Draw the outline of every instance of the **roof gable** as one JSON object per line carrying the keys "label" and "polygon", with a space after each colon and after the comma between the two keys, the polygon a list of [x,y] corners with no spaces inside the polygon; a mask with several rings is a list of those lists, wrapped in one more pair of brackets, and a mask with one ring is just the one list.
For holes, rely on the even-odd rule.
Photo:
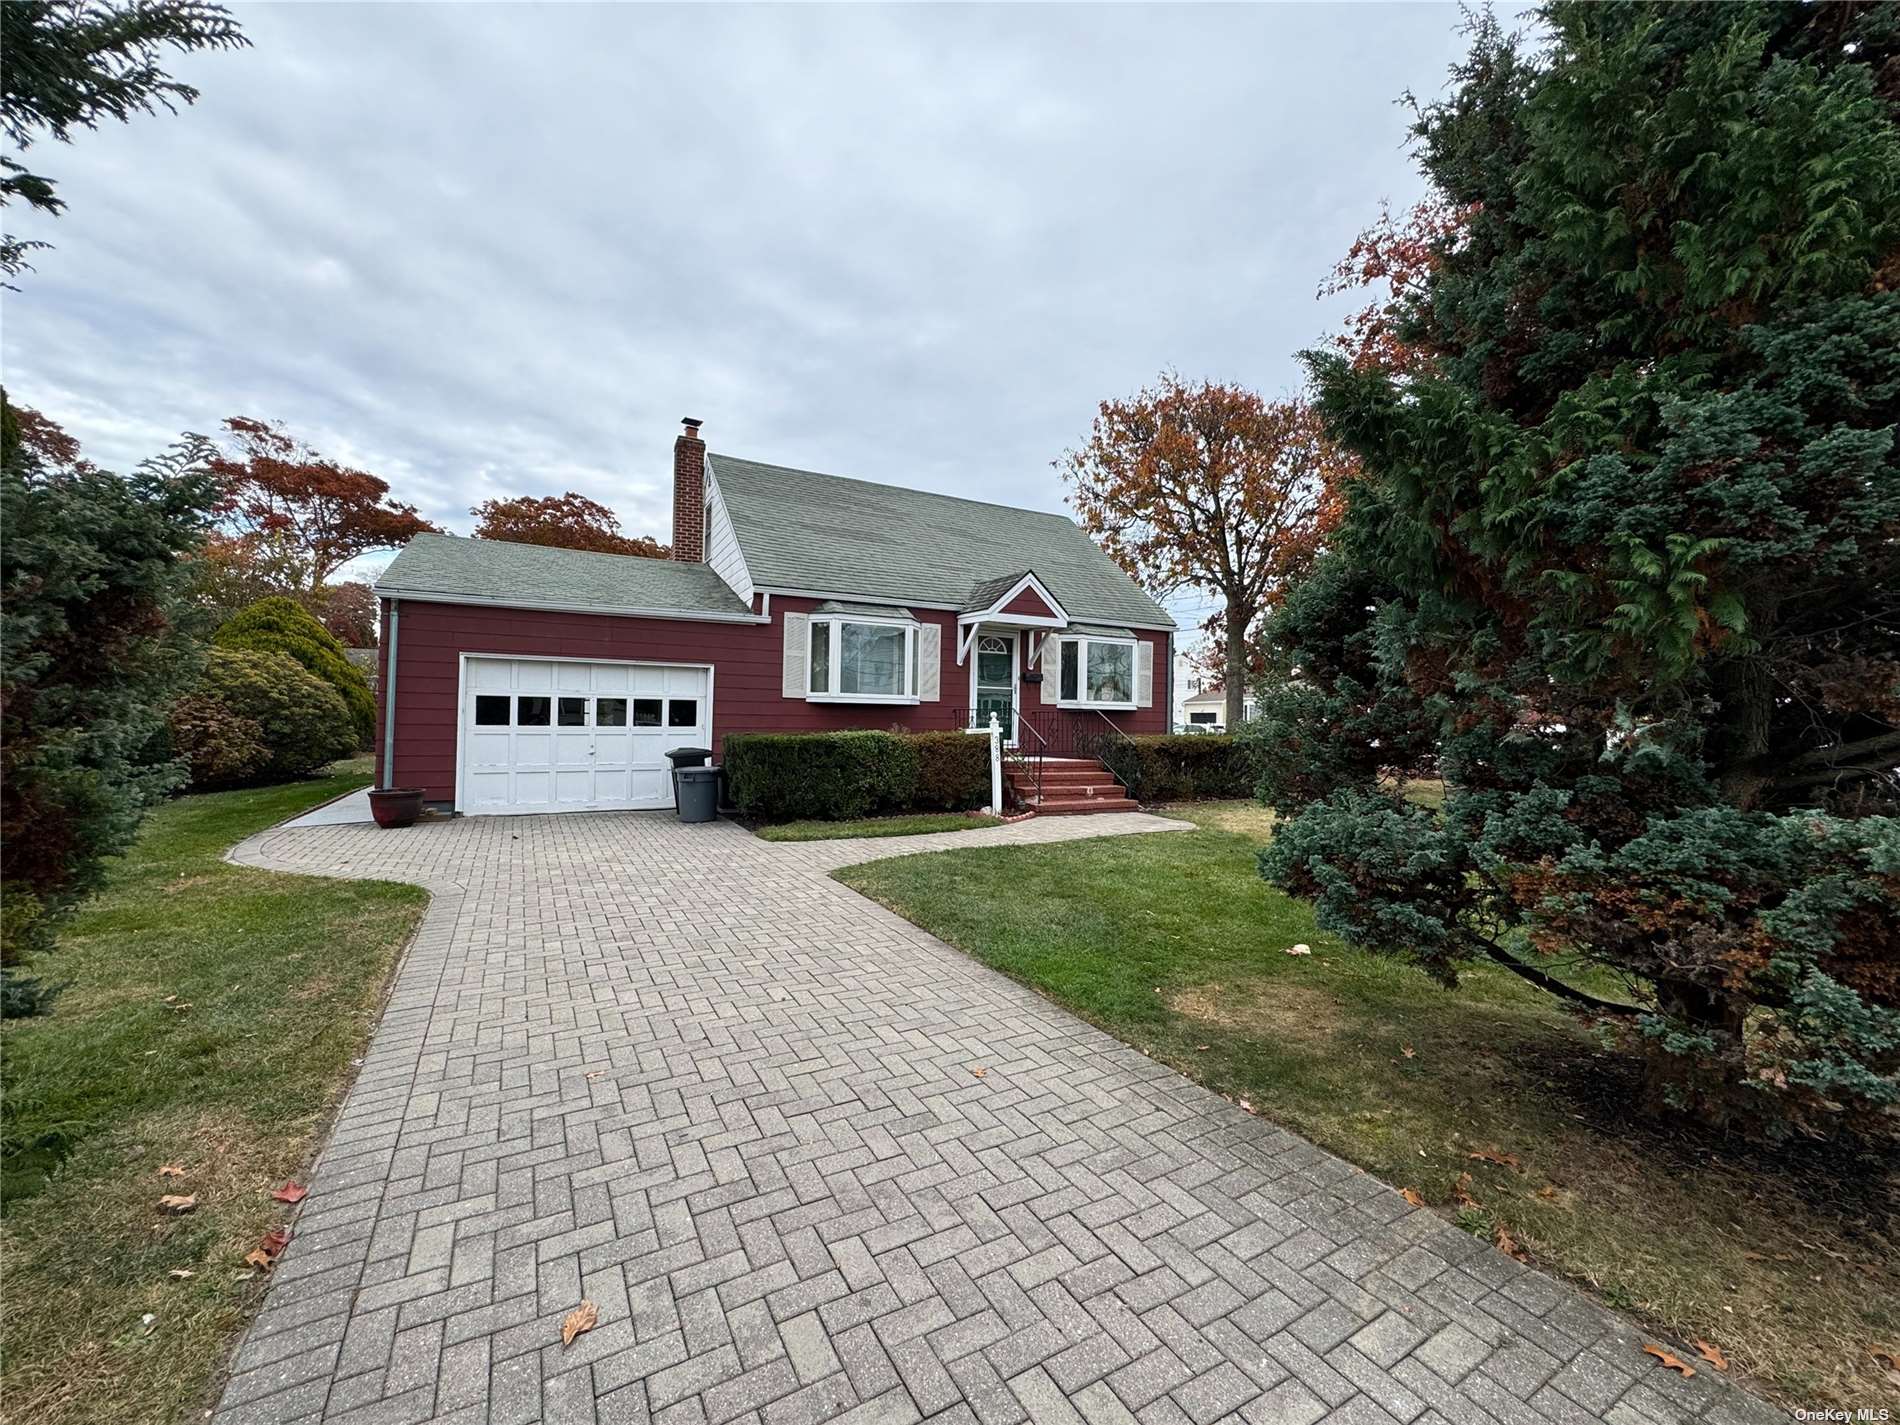
{"label": "roof gable", "polygon": [[982,586],[1003,581],[1007,590],[1030,569],[1069,617],[1172,629],[1173,620],[1068,517],[749,461],[715,453],[708,456],[752,578],[758,587],[964,611]]}

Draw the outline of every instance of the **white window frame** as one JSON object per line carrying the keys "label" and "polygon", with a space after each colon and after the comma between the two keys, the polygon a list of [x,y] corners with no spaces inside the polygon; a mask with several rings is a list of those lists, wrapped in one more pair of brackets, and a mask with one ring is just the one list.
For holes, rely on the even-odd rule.
{"label": "white window frame", "polygon": [[[806,637],[806,701],[816,703],[914,705],[920,702],[917,685],[919,674],[918,624],[915,620],[839,613],[810,616]],[[906,691],[900,694],[846,693],[838,691],[842,675],[842,627],[847,624],[900,628],[905,632],[904,652],[902,665]],[[814,691],[811,686],[814,641],[819,627],[827,628],[828,648],[827,670],[829,687],[823,691]]]}
{"label": "white window frame", "polygon": [[[1057,680],[1058,697],[1057,706],[1062,708],[1103,711],[1135,711],[1139,705],[1134,699],[1136,679],[1139,667],[1139,639],[1088,635],[1063,636],[1056,640],[1058,656],[1054,670],[1045,670],[1045,677],[1052,671]],[[1126,701],[1101,701],[1088,699],[1087,650],[1090,644],[1116,645],[1128,648],[1130,661],[1130,699]],[[1062,660],[1067,645],[1078,645],[1078,661],[1077,698],[1071,699],[1060,697]]]}

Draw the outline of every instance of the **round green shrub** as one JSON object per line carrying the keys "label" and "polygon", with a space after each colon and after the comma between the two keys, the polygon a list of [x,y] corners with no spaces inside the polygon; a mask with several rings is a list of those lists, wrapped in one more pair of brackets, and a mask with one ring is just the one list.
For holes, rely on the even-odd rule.
{"label": "round green shrub", "polygon": [[237,751],[241,741],[233,724],[247,721],[257,728],[268,756],[244,780],[267,781],[294,779],[356,751],[359,745],[345,704],[332,686],[307,671],[286,654],[213,647],[203,684],[192,700],[217,705],[225,752]]}
{"label": "round green shrub", "polygon": [[253,781],[271,764],[272,756],[260,722],[242,714],[217,697],[200,693],[181,698],[172,708],[169,719],[172,751],[188,764],[191,785],[200,789],[240,785]]}
{"label": "round green shrub", "polygon": [[288,597],[274,596],[260,600],[234,615],[219,628],[213,638],[214,646],[231,649],[286,655],[334,689],[345,706],[355,740],[352,750],[370,747],[374,734],[376,715],[375,702],[363,673],[349,660],[342,644],[307,610]]}

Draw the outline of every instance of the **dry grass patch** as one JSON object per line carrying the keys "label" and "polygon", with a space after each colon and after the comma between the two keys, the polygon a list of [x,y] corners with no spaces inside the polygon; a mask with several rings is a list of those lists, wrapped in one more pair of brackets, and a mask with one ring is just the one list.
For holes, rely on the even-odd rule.
{"label": "dry grass patch", "polygon": [[1271,983],[1244,982],[1239,985],[1208,983],[1171,991],[1166,998],[1170,1009],[1185,1018],[1231,1032],[1254,1037],[1291,1037],[1317,1048],[1328,1046],[1347,1026],[1334,999],[1323,991],[1284,982]]}

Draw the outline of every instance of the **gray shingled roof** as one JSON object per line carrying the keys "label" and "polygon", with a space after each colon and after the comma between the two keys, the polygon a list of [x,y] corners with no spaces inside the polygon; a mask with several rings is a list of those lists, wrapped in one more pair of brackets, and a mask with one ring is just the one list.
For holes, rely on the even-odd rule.
{"label": "gray shingled roof", "polygon": [[746,604],[707,565],[426,533],[411,540],[376,581],[377,592],[387,596],[460,598],[503,605],[525,603],[608,613],[646,612],[747,615]]}
{"label": "gray shingled roof", "polygon": [[1020,571],[1013,574],[1006,574],[977,582],[966,595],[961,607],[964,611],[978,611],[988,609],[1021,579],[1027,571]]}
{"label": "gray shingled roof", "polygon": [[1073,619],[1172,627],[1173,620],[1068,517],[770,465],[712,453],[708,458],[756,585],[964,609],[975,585],[1032,569]]}

